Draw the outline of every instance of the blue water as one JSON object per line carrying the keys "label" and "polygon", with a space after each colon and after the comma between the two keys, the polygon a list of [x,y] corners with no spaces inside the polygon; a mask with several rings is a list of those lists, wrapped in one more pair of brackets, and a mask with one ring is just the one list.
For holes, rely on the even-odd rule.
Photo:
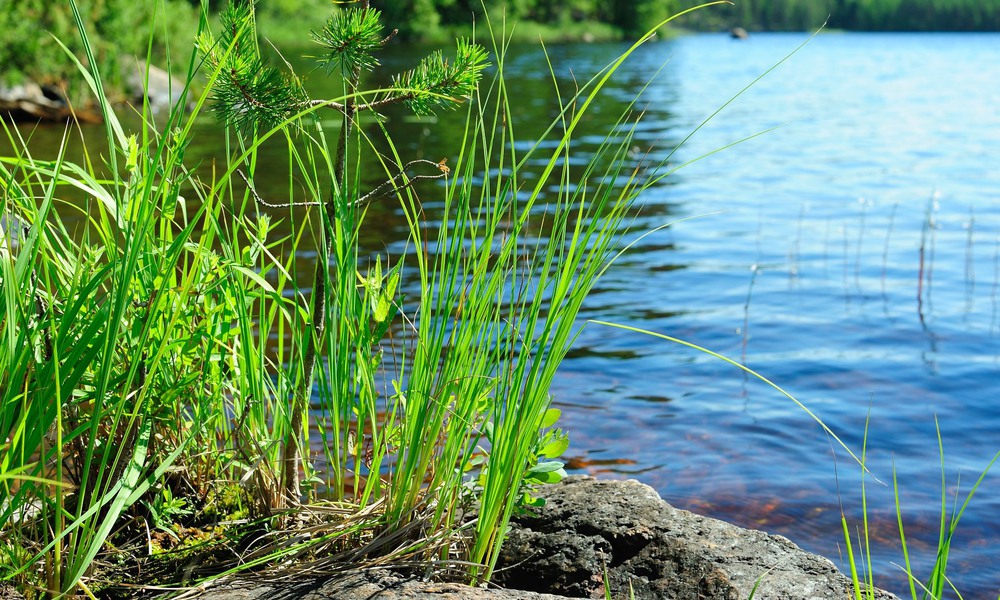
{"label": "blue water", "polygon": [[[582,316],[651,330],[689,341],[744,363],[793,394],[860,457],[868,421],[867,464],[874,478],[866,482],[876,583],[901,593],[905,588],[891,483],[895,470],[914,572],[923,580],[935,558],[943,485],[936,425],[940,424],[947,510],[963,500],[1000,445],[1000,57],[1000,34],[827,34],[816,37],[728,105],[731,98],[809,39],[803,34],[756,35],[742,43],[721,35],[695,35],[648,45],[627,61],[581,126],[575,149],[581,161],[607,136],[608,124],[638,96],[635,109],[645,111],[632,154],[682,168],[640,198],[637,232],[674,222],[674,226],[638,241],[598,285]],[[551,390],[571,439],[569,467],[575,472],[646,481],[677,506],[780,534],[835,561],[845,571],[841,510],[855,529],[862,526],[862,469],[804,410],[768,386],[720,360],[682,346],[617,329],[588,324]],[[1000,575],[993,565],[1000,543],[1000,471],[987,477],[963,516],[952,547],[949,576],[966,598],[997,597]],[[516,90],[515,125],[527,139],[559,114],[548,68],[537,46],[514,48],[506,61],[509,88]],[[391,128],[402,156],[435,160],[455,154],[462,118],[443,111],[432,125],[390,113]],[[559,87],[565,96],[628,47],[619,43],[549,47]],[[372,206],[364,241],[374,252],[406,249],[404,220],[391,203]],[[404,48],[383,58],[389,70],[412,66],[414,52]],[[433,188],[420,194],[431,221],[438,204]],[[280,177],[274,193],[288,186]]]}
{"label": "blue water", "polygon": [[[1000,446],[1000,34],[828,34],[817,36],[707,122],[669,158],[669,167],[686,165],[640,198],[637,230],[675,224],[640,241],[609,271],[585,306],[584,317],[640,327],[689,341],[746,364],[796,396],[859,456],[868,419],[867,466],[879,481],[866,480],[876,583],[901,593],[905,588],[891,486],[895,467],[914,570],[924,578],[933,560],[943,493],[937,425],[944,451],[944,492],[948,510],[961,503]],[[647,482],[677,506],[786,536],[844,567],[841,510],[854,528],[861,526],[861,468],[806,412],[773,389],[718,359],[666,341],[592,324],[586,327],[551,390],[571,440],[571,471]],[[584,155],[606,135],[607,123],[634,99],[646,115],[635,140],[635,155],[660,160],[746,86],[808,39],[803,34],[757,34],[743,42],[720,35],[696,35],[649,44],[627,61],[582,127],[575,149]],[[952,547],[949,576],[966,598],[998,597],[1000,574],[994,565],[1000,544],[1000,471],[989,475],[964,513]],[[513,49],[506,65],[521,132],[537,130],[558,114],[545,61],[535,46]],[[390,115],[401,156],[436,160],[454,154],[461,118],[443,112],[435,125]],[[568,93],[627,47],[621,43],[550,46],[560,90]],[[405,222],[391,203],[373,206],[363,240],[374,252],[405,248]],[[225,156],[224,137],[208,118],[187,152],[192,159]],[[260,192],[273,198],[287,193],[286,170],[261,168],[255,177]],[[389,69],[411,67],[413,50],[399,47],[383,58]],[[57,148],[63,130],[41,127],[32,139]],[[298,268],[307,275],[316,254],[302,251]],[[429,218],[433,218],[433,194],[425,193]],[[84,132],[100,139],[100,127]],[[274,162],[286,151],[278,144]]]}
{"label": "blue water", "polygon": [[[915,573],[923,577],[933,560],[943,485],[935,421],[941,426],[948,510],[962,501],[1000,445],[1000,83],[1000,35],[831,33],[818,36],[704,125],[673,157],[678,165],[759,133],[767,132],[689,165],[644,197],[644,227],[694,216],[640,242],[610,273],[589,305],[586,316],[649,329],[689,341],[743,362],[796,396],[860,456],[867,418],[869,470],[884,483],[867,482],[876,582],[900,592],[904,589],[891,486],[894,466]],[[828,556],[842,567],[841,509],[854,526],[861,526],[861,469],[804,411],[772,389],[719,360],[678,345],[590,324],[560,374],[555,393],[580,471],[647,482],[675,505],[786,535],[805,548]],[[640,99],[649,117],[640,144],[680,140],[739,91],[807,39],[805,34],[770,34],[739,42],[717,34],[692,36],[643,48],[619,81],[624,94],[657,69],[663,70]],[[993,562],[1000,550],[1000,483],[999,471],[987,477],[963,516],[951,553],[949,576],[966,597],[997,597],[1000,576]],[[608,59],[612,47],[562,48],[577,72]]]}

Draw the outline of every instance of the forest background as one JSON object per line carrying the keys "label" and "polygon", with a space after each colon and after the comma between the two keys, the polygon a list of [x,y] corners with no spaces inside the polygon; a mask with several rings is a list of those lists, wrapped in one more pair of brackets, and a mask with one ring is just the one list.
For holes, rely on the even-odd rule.
{"label": "forest background", "polygon": [[[666,17],[699,2],[695,0],[394,0],[374,3],[382,11],[385,22],[398,24],[400,41],[439,42],[469,33],[471,22],[485,23],[484,13],[505,16],[508,23],[515,23],[519,39],[556,41],[632,39]],[[826,23],[827,30],[938,31],[1000,31],[1000,0],[737,0],[732,6],[725,5],[688,15],[678,26],[692,31],[716,31],[740,26],[749,31],[811,31]],[[73,50],[78,43],[68,4],[42,0],[4,0],[0,5],[0,31],[4,32],[0,52],[0,85],[15,85],[27,78],[44,85],[65,83],[75,72],[52,37],[62,40]],[[145,54],[151,24],[173,43],[171,48],[157,48],[154,62],[163,62],[163,54],[172,49],[174,58],[189,55],[201,0],[164,0],[164,4],[129,0],[79,0],[82,12],[89,17],[97,58],[106,62],[105,73],[114,74],[114,65],[122,54]],[[302,42],[302,24],[314,22],[319,29],[332,0],[259,0],[259,31],[278,46]],[[208,0],[209,8],[216,13],[227,0]]]}

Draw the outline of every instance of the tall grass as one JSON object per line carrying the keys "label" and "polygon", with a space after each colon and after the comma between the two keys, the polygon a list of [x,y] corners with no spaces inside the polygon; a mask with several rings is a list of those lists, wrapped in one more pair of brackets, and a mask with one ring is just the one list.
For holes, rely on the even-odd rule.
{"label": "tall grass", "polygon": [[[194,111],[185,116],[186,92],[158,129],[147,104],[141,107],[142,127],[127,135],[108,100],[80,11],[71,3],[89,67],[76,62],[104,116],[107,144],[100,157],[85,151],[83,164],[68,163],[63,156],[71,130],[54,160],[33,157],[19,131],[4,121],[3,130],[16,153],[0,160],[1,213],[7,218],[0,262],[4,290],[0,303],[4,343],[0,358],[0,436],[4,450],[0,459],[0,577],[20,582],[29,595],[92,594],[97,558],[114,551],[109,539],[133,545],[139,503],[178,485],[201,494],[221,477],[239,480],[238,460],[254,464],[265,438],[246,439],[245,408],[252,400],[273,397],[262,381],[269,381],[250,307],[270,291],[254,268],[255,251],[227,257],[220,234],[225,232],[221,189],[194,179],[183,160],[193,124],[206,98],[200,98]],[[246,227],[259,248],[267,232],[264,224],[259,231]]]}
{"label": "tall grass", "polygon": [[[875,598],[878,584],[872,558],[867,485],[869,478],[880,485],[885,485],[868,468],[868,439],[870,422],[866,420],[860,456],[854,452],[811,410],[787,391],[754,370],[714,351],[662,333],[624,325],[594,320],[593,323],[630,331],[687,347],[726,362],[769,386],[789,400],[818,423],[832,441],[842,449],[861,467],[860,491],[862,523],[853,533],[842,505],[841,522],[845,543],[846,561],[851,581],[851,593],[858,600]],[[901,568],[907,579],[911,598],[915,600],[940,600],[950,593],[962,598],[960,591],[947,576],[949,557],[954,537],[962,517],[982,483],[1000,457],[1000,452],[996,453],[983,469],[960,505],[957,488],[950,509],[942,437],[935,417],[941,469],[941,505],[939,515],[938,539],[934,545],[934,559],[928,572],[920,573],[913,568],[905,531],[903,509],[900,499],[900,486],[893,468],[892,484],[902,560]],[[758,587],[759,581],[754,586],[751,598]]]}
{"label": "tall grass", "polygon": [[[18,129],[2,125],[14,155],[0,159],[4,230],[0,253],[2,344],[0,351],[0,578],[17,582],[30,596],[92,595],[110,582],[108,563],[138,553],[147,557],[132,572],[169,558],[187,529],[198,529],[198,544],[213,551],[215,574],[294,560],[327,571],[360,561],[417,559],[460,568],[472,582],[489,580],[512,512],[535,502],[530,486],[561,479],[565,442],[547,391],[580,326],[575,319],[583,301],[617,250],[635,198],[659,174],[628,159],[636,114],[621,114],[582,172],[570,171],[573,132],[611,75],[645,37],[571,98],[560,98],[561,113],[537,145],[520,153],[517,117],[504,81],[505,37],[494,34],[495,77],[468,97],[463,143],[449,165],[407,160],[386,127],[356,128],[351,107],[373,106],[390,96],[430,103],[455,100],[439,91],[418,95],[421,70],[403,73],[393,89],[365,91],[348,75],[342,98],[308,102],[227,134],[231,151],[219,172],[191,172],[184,161],[195,123],[246,43],[257,56],[253,17],[230,20],[225,44],[203,36],[206,64],[190,63],[189,83],[200,66],[211,92],[195,98],[187,115],[188,92],[157,128],[146,105],[138,132],[126,132],[105,94],[81,13],[71,3],[86,55],[78,64],[105,118],[106,149],[86,148],[80,165],[64,159],[72,128],[55,158],[36,158]],[[308,192],[310,208],[290,239],[275,239],[254,180],[259,147],[273,138],[287,145],[289,187]],[[371,263],[358,250],[369,201],[399,202],[409,224],[412,257],[378,257]],[[311,235],[320,251],[312,289],[299,288],[293,254]],[[426,223],[415,184],[424,178],[441,182],[419,193],[440,195],[445,213],[436,226]],[[317,111],[346,106],[341,128],[329,134]],[[366,190],[360,172],[374,162],[384,170],[384,182]],[[419,284],[405,299],[400,282],[408,277]],[[234,553],[239,538],[249,550]]]}
{"label": "tall grass", "polygon": [[[900,486],[893,466],[892,485],[894,497],[894,507],[903,563],[898,566],[906,577],[911,600],[937,600],[953,595],[962,599],[962,594],[948,576],[949,557],[954,536],[962,517],[982,483],[1000,457],[1000,452],[996,453],[981,471],[977,480],[961,500],[957,483],[953,498],[948,498],[948,485],[945,464],[945,453],[939,425],[935,417],[941,474],[941,493],[937,542],[930,545],[934,552],[933,560],[927,572],[921,572],[911,563],[911,549],[908,544],[905,528],[903,507],[900,500]],[[874,598],[875,574],[872,564],[866,483],[869,475],[863,467],[861,486],[861,504],[862,524],[852,535],[847,517],[842,513],[841,519],[845,540],[848,566],[851,574],[854,597],[858,600]],[[869,424],[866,419],[861,466],[865,466]],[[858,546],[856,554],[855,540]]]}
{"label": "tall grass", "polygon": [[[54,159],[34,157],[19,130],[3,123],[14,156],[0,158],[0,275],[4,284],[0,296],[0,579],[14,581],[32,597],[92,594],[114,581],[108,565],[122,559],[133,573],[160,573],[159,564],[201,551],[207,567],[163,582],[180,586],[210,576],[266,566],[329,572],[365,563],[421,564],[421,569],[458,571],[469,582],[489,581],[512,513],[538,503],[532,486],[560,480],[567,441],[549,398],[551,382],[581,328],[577,316],[589,292],[621,251],[635,203],[644,189],[666,175],[663,164],[641,165],[629,153],[639,114],[630,108],[607,123],[608,135],[580,169],[572,152],[577,128],[617,68],[653,34],[646,35],[570,97],[558,96],[559,114],[533,146],[523,152],[515,99],[505,83],[506,33],[491,31],[493,76],[485,83],[447,88],[427,86],[429,74],[450,64],[437,54],[386,89],[365,90],[358,62],[344,62],[342,95],[328,99],[309,99],[295,74],[266,66],[257,47],[255,18],[246,6],[232,8],[216,38],[202,18],[201,54],[189,63],[186,93],[199,70],[208,88],[185,114],[188,92],[158,127],[145,105],[139,130],[127,133],[105,95],[82,17],[73,5],[87,60],[77,62],[105,118],[107,148],[86,149],[80,165],[65,160],[72,128]],[[447,163],[409,159],[384,122],[358,127],[359,114],[391,102],[413,102],[415,110],[456,104],[464,100],[464,136]],[[228,112],[227,155],[217,170],[189,170],[185,157],[197,120],[210,103],[249,100],[231,74],[242,68],[282,106],[248,103]],[[360,248],[371,202],[397,202],[409,226],[408,255],[365,255]],[[303,214],[260,192],[254,184],[263,143],[285,144],[289,198],[306,196]],[[307,247],[318,249],[311,287],[302,287],[294,255]],[[474,42],[460,42],[456,52],[476,65],[474,84],[485,67],[485,54]],[[348,17],[379,41],[380,27],[366,5]],[[289,238],[276,238],[274,218],[298,219]],[[428,222],[421,198],[431,197],[443,207],[437,221]],[[340,112],[339,128],[319,116],[330,109]]]}

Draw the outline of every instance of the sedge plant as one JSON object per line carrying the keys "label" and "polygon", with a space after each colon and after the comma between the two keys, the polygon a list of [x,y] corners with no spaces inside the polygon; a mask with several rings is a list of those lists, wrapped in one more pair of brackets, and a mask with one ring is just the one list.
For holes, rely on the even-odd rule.
{"label": "sedge plant", "polygon": [[[453,63],[437,52],[394,79],[390,89],[365,89],[364,74],[379,67],[376,53],[393,35],[382,28],[378,11],[364,1],[339,10],[314,37],[323,50],[320,60],[344,83],[342,98],[311,99],[295,75],[265,66],[257,46],[252,9],[236,6],[223,15],[220,36],[203,35],[198,42],[211,74],[218,113],[236,135],[252,188],[255,151],[264,140],[279,133],[287,139],[293,179],[307,182],[311,207],[317,214],[319,255],[308,300],[300,294],[302,321],[291,355],[297,384],[280,429],[282,503],[301,499],[300,471],[315,481],[301,449],[309,447],[304,425],[310,407],[317,413],[322,451],[329,465],[324,487],[335,499],[353,502],[362,510],[380,501],[385,527],[396,530],[422,519],[430,532],[445,532],[462,527],[471,500],[479,501],[468,553],[473,581],[490,579],[509,518],[518,507],[535,502],[527,488],[530,484],[557,481],[564,475],[558,457],[567,447],[548,393],[554,374],[579,330],[576,318],[582,303],[619,246],[634,201],[657,171],[638,168],[629,158],[632,122],[627,113],[608,128],[623,134],[605,139],[581,173],[570,171],[571,139],[595,97],[628,55],[654,35],[651,31],[571,98],[560,98],[562,111],[543,136],[552,142],[519,153],[516,113],[504,80],[505,38],[493,36],[496,74],[490,85],[476,86],[487,63],[483,47],[459,40]],[[465,136],[450,165],[409,160],[399,152],[385,123],[359,127],[358,116],[399,104],[419,115],[456,104],[467,99]],[[369,202],[398,202],[408,222],[413,258],[383,269],[380,256],[366,272],[357,246]],[[415,183],[422,178],[442,180],[432,192],[444,206],[436,229],[427,226]],[[341,116],[335,139],[316,113],[333,110]],[[407,276],[416,281],[415,303],[400,297],[399,281]],[[375,163],[385,177],[368,188],[360,172]],[[397,369],[387,376],[383,359],[390,331]],[[546,242],[531,233],[541,227],[549,234]],[[552,199],[542,193],[553,185],[559,190]],[[438,547],[438,558],[452,556]],[[259,203],[272,203],[253,192]]]}
{"label": "sedge plant", "polygon": [[[896,519],[903,562],[899,566],[906,578],[910,597],[914,600],[939,600],[952,593],[959,598],[963,598],[961,592],[948,576],[949,557],[953,539],[961,519],[980,486],[1000,456],[1000,451],[988,462],[971,488],[959,504],[960,499],[957,487],[949,508],[944,448],[938,422],[935,418],[941,473],[941,493],[937,542],[930,545],[935,552],[928,571],[920,574],[911,562],[911,550],[908,544],[905,530],[899,483],[893,466],[892,481]],[[852,580],[854,598],[858,600],[874,598],[875,581],[871,557],[868,506],[865,482],[869,475],[863,468],[861,490],[862,525],[856,533],[858,545],[856,554],[847,518],[843,513],[841,518],[845,539],[845,547]],[[868,435],[868,421],[866,420],[864,435],[866,448]],[[866,451],[862,451],[862,465],[866,459]]]}
{"label": "sedge plant", "polygon": [[[186,95],[158,127],[144,105],[138,133],[127,133],[108,100],[93,52],[77,63],[104,115],[107,147],[77,163],[35,157],[17,129],[4,126],[16,154],[0,160],[5,236],[0,247],[2,346],[0,350],[0,575],[42,595],[92,594],[102,582],[99,557],[172,543],[182,530],[169,521],[200,518],[235,485],[243,496],[240,521],[252,531],[240,554],[210,568],[215,574],[291,561],[330,571],[363,561],[416,560],[460,568],[471,583],[491,579],[511,514],[539,503],[530,488],[564,477],[560,456],[568,447],[548,390],[580,327],[577,317],[584,300],[620,249],[638,196],[662,175],[661,165],[642,165],[629,154],[638,111],[623,111],[582,168],[573,160],[573,139],[590,106],[624,60],[655,33],[650,32],[570,97],[558,97],[560,112],[534,145],[522,147],[515,101],[505,82],[506,37],[491,31],[493,56],[475,42],[459,40],[454,59],[435,52],[382,88],[365,86],[370,72],[379,68],[377,53],[392,37],[367,1],[338,9],[314,38],[322,48],[321,65],[344,85],[338,98],[313,99],[294,72],[268,66],[258,45],[253,2],[227,7],[215,35],[203,24],[186,81],[200,68],[208,87],[185,115]],[[447,163],[407,158],[378,112],[397,106],[421,115],[464,105],[464,136]],[[275,239],[273,215],[289,208],[255,186],[259,148],[272,139],[286,143],[289,198],[305,191],[306,214],[287,239]],[[193,172],[184,161],[195,121],[210,100],[228,127],[226,163],[219,172]],[[360,240],[373,202],[395,202],[408,222],[410,254],[363,256]],[[299,284],[293,255],[311,238],[318,255],[308,289]],[[429,196],[442,207],[440,219],[427,223],[422,205]],[[236,546],[239,530],[214,545]],[[86,48],[85,19],[73,9]],[[322,116],[332,112],[340,117],[334,128]]]}
{"label": "sedge plant", "polygon": [[[355,132],[360,114],[403,102],[417,114],[429,114],[435,106],[457,103],[472,93],[486,64],[486,53],[482,47],[459,39],[454,63],[446,62],[440,52],[428,56],[416,69],[397,76],[392,89],[362,92],[362,75],[378,66],[376,54],[396,33],[384,33],[379,12],[365,3],[335,13],[322,30],[313,34],[325,53],[320,60],[329,71],[342,77],[345,92],[342,100],[309,99],[297,80],[263,65],[258,44],[252,3],[234,4],[223,12],[220,37],[204,34],[198,41],[208,67],[220,75],[215,82],[215,105],[222,119],[255,139],[250,145],[255,148],[264,136],[256,136],[294,117],[297,128],[319,124],[313,113],[318,109],[337,111],[341,117],[332,157],[322,131],[318,150],[331,170],[325,186],[314,169],[311,173],[322,225],[318,237],[319,256],[314,273],[306,330],[301,339],[301,368],[282,444],[281,488],[287,500],[298,501],[301,492],[299,479],[305,423],[321,345],[327,342],[339,347],[336,355],[345,359],[330,365],[337,370],[330,379],[339,388],[331,390],[343,407],[352,405],[351,364],[347,359],[355,353],[368,354],[384,333],[393,292],[389,289],[374,314],[368,315],[354,290],[357,267],[357,232],[362,225],[365,205],[412,184],[422,176],[407,179],[403,168],[366,194],[360,194],[357,180],[349,181],[346,167],[350,146],[359,144]],[[382,293],[380,268],[364,281],[369,295]],[[364,341],[358,339],[368,317],[376,322],[375,332]],[[359,407],[369,407],[371,398],[360,398],[354,413],[362,425],[366,420]],[[328,287],[332,283],[337,304],[334,315],[328,315]],[[374,365],[365,358],[357,368],[370,371]],[[327,260],[334,261],[332,276]],[[370,395],[372,385],[361,391]],[[403,166],[414,166],[422,161],[415,161]],[[333,439],[342,439],[337,430]],[[315,159],[305,169],[316,166]]]}
{"label": "sedge plant", "polygon": [[15,153],[0,160],[0,212],[5,216],[0,256],[2,346],[0,367],[0,579],[17,582],[29,597],[93,594],[103,583],[96,563],[116,545],[131,546],[136,538],[128,530],[147,506],[148,523],[157,521],[156,496],[173,499],[172,485],[202,496],[220,476],[239,479],[241,454],[231,450],[242,420],[234,428],[232,414],[241,415],[256,381],[268,380],[253,337],[241,337],[254,326],[247,306],[269,294],[253,264],[268,234],[266,220],[256,221],[255,250],[230,261],[218,249],[223,205],[215,187],[197,182],[185,165],[185,153],[203,97],[185,117],[186,91],[158,128],[147,102],[136,110],[141,124],[138,132],[127,134],[107,97],[80,10],[69,2],[84,48],[83,61],[66,51],[86,81],[104,118],[107,145],[98,156],[85,147],[81,164],[64,158],[73,133],[69,128],[55,158],[36,158],[20,130],[3,121],[3,131]]}

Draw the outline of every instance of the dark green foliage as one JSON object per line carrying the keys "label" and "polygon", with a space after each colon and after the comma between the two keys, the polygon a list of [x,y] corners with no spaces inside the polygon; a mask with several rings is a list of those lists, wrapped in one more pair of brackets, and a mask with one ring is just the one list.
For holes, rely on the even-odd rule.
{"label": "dark green foliage", "polygon": [[[733,0],[734,4],[717,6],[690,14],[676,24],[681,27],[707,30],[728,28],[737,25],[760,30],[811,30],[821,25],[829,18],[829,27],[856,30],[940,30],[973,31],[1000,30],[1000,0]],[[531,21],[558,27],[571,22],[597,22],[611,24],[627,39],[643,33],[671,14],[701,3],[697,0],[404,0],[380,4],[390,22],[400,22],[400,35],[405,38],[434,37],[439,26],[466,27],[472,19],[482,25],[487,13],[498,23],[503,16],[509,23]]]}
{"label": "dark green foliage", "polygon": [[684,24],[700,29],[715,29],[739,26],[760,30],[812,30],[827,21],[829,27],[837,29],[881,31],[991,31],[1000,30],[1000,0],[734,0],[735,4],[693,14]]}
{"label": "dark green foliage", "polygon": [[[446,18],[455,15],[454,0],[400,0],[391,2],[376,2],[382,11],[385,22],[391,23],[398,28],[400,39],[426,39],[440,36],[440,26]],[[467,26],[471,19],[471,14],[464,11],[462,24]]]}
{"label": "dark green foliage", "polygon": [[297,80],[265,64],[260,55],[254,28],[249,25],[253,20],[253,8],[249,5],[233,3],[221,15],[221,32],[218,42],[207,31],[199,37],[196,43],[205,60],[209,72],[219,71],[219,76],[225,84],[213,87],[214,106],[222,121],[249,132],[259,128],[267,130],[277,125],[302,108],[308,99]]}
{"label": "dark green foliage", "polygon": [[[82,57],[82,47],[68,2],[48,0],[1,0],[0,5],[0,30],[4,39],[0,46],[0,82],[18,83],[26,79],[58,87],[67,86],[71,98],[81,98],[84,86],[76,70],[54,39],[58,38],[78,55]],[[151,0],[139,2],[132,0],[80,0],[78,4],[82,15],[90,23],[91,45],[108,83],[114,86],[120,77],[119,64],[124,56],[145,57],[150,34],[154,33],[153,63],[164,64],[167,49],[161,40],[170,38],[179,44],[173,49],[177,61],[184,64],[190,55],[190,46],[184,42],[197,27],[197,13],[183,0]]]}
{"label": "dark green foliage", "polygon": [[933,30],[966,31],[1000,30],[1000,0],[838,0],[836,10],[831,17],[831,24],[836,27],[864,30]]}
{"label": "dark green foliage", "polygon": [[612,3],[613,9],[611,22],[622,30],[623,34],[630,39],[640,36],[670,16],[677,13],[679,8],[679,3],[675,1],[642,1],[616,0]]}
{"label": "dark green foliage", "polygon": [[344,73],[352,73],[358,70],[371,71],[380,64],[373,54],[384,46],[379,10],[369,9],[367,10],[356,10],[336,11],[319,32],[313,32],[313,40],[323,46],[328,53],[319,61],[326,66],[329,72],[336,68],[342,69]]}
{"label": "dark green foliage", "polygon": [[610,24],[616,28],[626,37],[636,37],[678,11],[679,3],[675,0],[556,0],[549,1],[536,0],[434,0],[440,12],[442,24],[467,25],[471,17],[482,24],[488,15],[498,21],[503,17],[509,23],[532,21],[557,26],[573,21],[580,22],[592,21]]}
{"label": "dark green foliage", "polygon": [[[736,26],[765,31],[812,30],[827,22],[829,27],[848,30],[939,31],[1000,31],[1000,0],[733,0],[733,5],[721,5],[687,15],[676,23],[678,27],[700,30],[721,30]],[[557,28],[570,24],[602,23],[612,26],[622,37],[630,39],[640,35],[668,16],[699,3],[703,0],[393,0],[373,3],[383,12],[384,21],[396,24],[401,39],[441,38],[444,31],[465,30],[473,20],[482,28],[487,13],[498,23],[504,17],[508,23],[534,22]],[[265,11],[290,11],[298,5],[308,10],[316,0],[268,0],[259,9]]]}
{"label": "dark green foliage", "polygon": [[407,91],[404,102],[416,115],[431,115],[436,106],[455,107],[458,100],[466,99],[474,92],[482,70],[487,64],[487,52],[481,47],[460,38],[457,42],[456,60],[452,63],[443,58],[442,51],[436,51],[421,61],[417,68],[393,77],[393,86]]}

